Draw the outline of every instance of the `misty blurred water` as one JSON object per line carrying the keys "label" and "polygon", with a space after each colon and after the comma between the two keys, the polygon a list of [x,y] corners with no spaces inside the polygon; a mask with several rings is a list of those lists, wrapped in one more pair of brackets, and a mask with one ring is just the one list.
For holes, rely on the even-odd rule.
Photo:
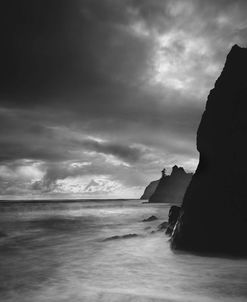
{"label": "misty blurred water", "polygon": [[[170,250],[168,239],[164,233],[150,233],[162,222],[167,219],[169,206],[165,205],[143,204],[139,201],[110,201],[64,202],[0,203],[0,302],[16,301],[20,302],[67,301],[75,302],[80,301],[84,302],[139,301],[242,301],[247,301],[247,260],[209,257],[202,257],[184,253],[174,253]],[[110,237],[131,234],[141,235],[137,237],[112,240],[104,240]],[[152,222],[141,222],[151,215],[155,215],[160,219]]]}

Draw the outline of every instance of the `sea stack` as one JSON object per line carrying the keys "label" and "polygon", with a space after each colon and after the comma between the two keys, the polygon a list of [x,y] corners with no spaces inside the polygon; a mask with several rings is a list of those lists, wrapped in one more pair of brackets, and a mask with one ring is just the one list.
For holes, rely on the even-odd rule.
{"label": "sea stack", "polygon": [[228,55],[224,68],[214,87],[210,92],[204,112],[197,133],[197,148],[200,154],[199,165],[185,194],[180,214],[171,239],[171,248],[216,254],[247,255],[247,242],[246,238],[247,232],[247,80],[247,49],[234,45]]}
{"label": "sea stack", "polygon": [[193,174],[191,173],[186,173],[184,169],[175,165],[172,169],[171,175],[167,175],[165,174],[165,170],[166,169],[162,170],[162,176],[158,184],[156,189],[149,199],[149,202],[154,203],[164,203],[181,204],[183,199],[184,194],[188,185],[191,180]]}

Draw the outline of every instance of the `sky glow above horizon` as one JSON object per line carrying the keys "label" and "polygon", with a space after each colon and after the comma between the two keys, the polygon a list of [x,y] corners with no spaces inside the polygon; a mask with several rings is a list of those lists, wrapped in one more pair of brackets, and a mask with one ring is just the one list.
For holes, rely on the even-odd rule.
{"label": "sky glow above horizon", "polygon": [[196,133],[207,97],[222,69],[228,52],[234,44],[247,46],[247,1],[221,0],[217,1],[175,0],[92,0],[14,1],[3,3],[0,22],[3,39],[2,61],[0,88],[0,199],[76,198],[139,198],[148,182],[159,178],[164,167],[170,171],[173,165],[183,166],[189,173],[196,169],[198,158],[196,147]]}

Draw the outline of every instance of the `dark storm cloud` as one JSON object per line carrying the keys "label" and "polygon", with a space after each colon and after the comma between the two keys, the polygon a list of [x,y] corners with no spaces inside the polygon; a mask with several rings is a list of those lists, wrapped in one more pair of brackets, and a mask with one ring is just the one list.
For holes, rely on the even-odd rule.
{"label": "dark storm cloud", "polygon": [[[120,1],[106,1],[102,3],[98,1],[73,1],[59,0],[49,1],[45,0],[31,1],[9,1],[4,4],[1,9],[2,34],[4,47],[2,53],[1,91],[4,95],[23,98],[17,104],[36,103],[33,97],[44,96],[48,97],[50,102],[50,96],[72,95],[79,91],[85,93],[96,87],[103,88],[105,84],[110,84],[111,73],[122,71],[124,73],[126,68],[133,68],[140,62],[134,59],[140,54],[135,54],[132,49],[140,50],[143,41],[138,42],[121,28],[122,23],[128,22],[128,15],[124,6]],[[118,70],[114,70],[116,61],[119,64]],[[62,102],[66,105],[67,100],[58,100]],[[124,62],[129,53],[130,58]],[[45,102],[46,98],[41,101]]]}
{"label": "dark storm cloud", "polygon": [[[152,1],[148,0],[132,1],[95,1],[75,0],[71,1],[61,0],[26,1],[5,1],[1,8],[2,63],[0,87],[3,95],[7,98],[7,102],[11,103],[11,97],[16,99],[17,106],[41,104],[47,101],[51,105],[51,97],[64,95],[73,96],[73,99],[64,98],[57,100],[52,97],[52,102],[67,106],[69,102],[74,102],[79,106],[87,109],[90,101],[99,103],[98,98],[102,96],[109,107],[121,91],[132,84],[145,69],[147,57],[152,49],[151,38],[133,36],[127,25],[139,20],[156,29],[162,28],[164,33],[181,26],[190,28],[191,23],[194,26],[201,21],[202,29],[205,35],[216,29],[215,16],[221,12],[225,12],[231,5],[240,6],[244,5],[245,1]],[[187,7],[192,7],[191,16],[193,20],[187,18],[186,11]],[[185,47],[177,41],[171,49]],[[125,81],[124,85],[120,85],[118,80]],[[47,96],[40,100],[41,95]],[[186,9],[184,16],[182,9]],[[96,93],[95,88],[99,89]]]}
{"label": "dark storm cloud", "polygon": [[19,102],[24,103],[29,101],[29,97],[38,96],[36,95],[45,89],[45,93],[51,93],[58,89],[58,85],[64,84],[64,76],[67,75],[67,82],[73,69],[76,70],[76,63],[78,48],[75,44],[76,39],[69,39],[73,24],[72,20],[77,12],[76,7],[78,2],[74,1],[74,5],[70,5],[68,1],[39,1],[5,1],[1,8],[1,31],[3,39],[2,43],[4,47],[2,51],[3,65],[3,71],[1,74],[1,91],[22,98]]}
{"label": "dark storm cloud", "polygon": [[92,140],[85,140],[85,141],[81,143],[84,148],[88,148],[89,150],[93,150],[99,153],[108,154],[113,155],[129,162],[134,162],[141,158],[142,152],[139,148],[135,147],[131,147],[117,144],[103,142],[99,142]]}
{"label": "dark storm cloud", "polygon": [[[196,131],[204,106],[207,94],[221,70],[227,52],[234,43],[247,44],[246,1],[221,0],[217,1],[116,0],[52,0],[21,1],[11,0],[1,3],[0,17],[1,49],[0,92],[0,165],[2,192],[14,192],[15,185],[21,190],[21,179],[31,166],[34,182],[27,178],[27,187],[31,184],[35,190],[55,189],[57,180],[71,177],[102,174],[114,177],[127,185],[133,184],[140,185],[163,166],[178,162],[186,165],[186,160],[196,160],[195,139]],[[89,162],[87,166],[70,167],[72,163]],[[119,160],[117,172],[114,160]],[[125,167],[122,162],[133,167]]]}
{"label": "dark storm cloud", "polygon": [[[46,161],[54,161],[58,162],[66,160],[80,159],[80,156],[76,155],[75,152],[92,151],[99,153],[112,155],[114,156],[128,162],[134,162],[139,160],[144,152],[141,149],[135,146],[129,146],[119,142],[112,143],[105,141],[97,141],[93,139],[73,137],[73,133],[68,133],[64,134],[64,129],[50,126],[47,121],[35,119],[27,119],[27,115],[20,112],[13,113],[13,111],[4,110],[0,113],[1,123],[0,156],[0,163],[8,162],[12,160],[27,159]],[[47,125],[42,125],[42,123],[47,122]]]}

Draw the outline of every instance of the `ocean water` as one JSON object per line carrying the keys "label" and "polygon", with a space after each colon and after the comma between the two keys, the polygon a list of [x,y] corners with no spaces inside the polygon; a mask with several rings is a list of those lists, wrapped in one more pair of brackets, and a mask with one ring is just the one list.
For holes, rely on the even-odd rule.
{"label": "ocean water", "polygon": [[[152,205],[133,200],[115,201],[51,202],[30,202],[0,203],[0,302],[16,301],[21,302],[61,302],[65,301],[74,302],[96,302],[183,301],[199,301],[203,302],[220,301],[247,301],[247,260],[197,256],[186,253],[175,253],[170,250],[167,236],[162,232],[154,232],[159,224],[167,219],[169,206],[160,204]],[[151,215],[155,215],[160,219],[150,222],[141,222]],[[139,236],[121,237],[128,234],[135,234]]]}

